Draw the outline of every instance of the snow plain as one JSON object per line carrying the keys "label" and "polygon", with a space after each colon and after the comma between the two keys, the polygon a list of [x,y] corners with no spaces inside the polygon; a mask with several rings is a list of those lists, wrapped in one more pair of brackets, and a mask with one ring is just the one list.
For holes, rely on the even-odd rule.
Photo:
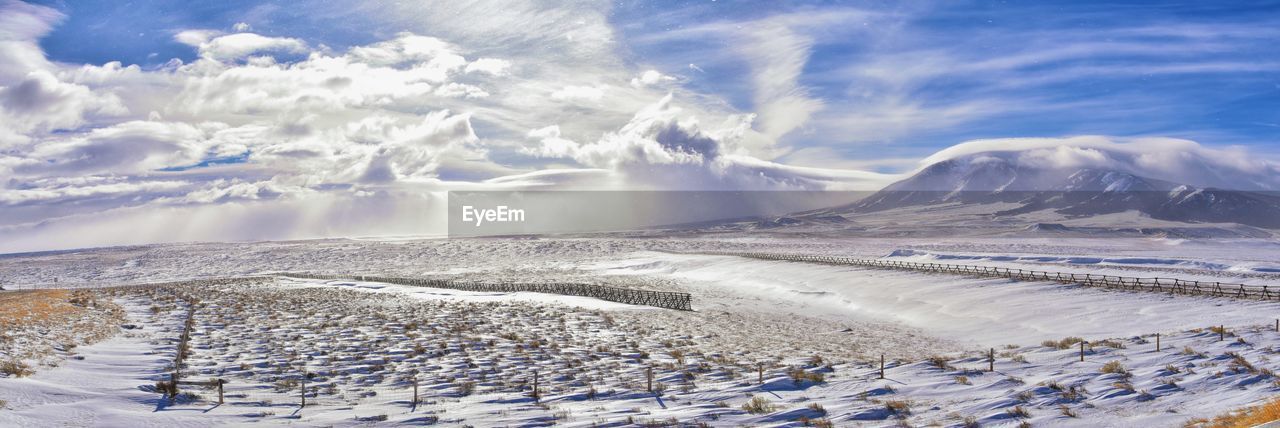
{"label": "snow plain", "polygon": [[[138,329],[123,330],[111,339],[60,353],[58,367],[40,366],[30,378],[0,377],[0,426],[94,426],[276,423],[309,426],[395,424],[496,426],[672,424],[787,426],[829,422],[836,426],[1017,426],[1174,426],[1264,400],[1280,392],[1273,370],[1280,355],[1280,332],[1272,331],[1280,303],[1097,290],[1073,286],[654,251],[734,250],[815,253],[1017,266],[1073,272],[1167,275],[1277,285],[1273,271],[1280,247],[1270,240],[1076,239],[828,239],[708,235],[700,238],[638,237],[366,241],[337,240],[270,243],[169,245],[3,256],[0,261],[5,283],[105,284],[279,271],[303,271],[463,277],[481,280],[576,280],[692,293],[696,312],[678,312],[561,296],[465,292],[347,281],[280,280],[256,285],[190,291],[202,296],[189,371],[197,378],[230,378],[228,403],[218,406],[207,389],[171,405],[154,391],[154,383],[165,378],[184,313],[182,303],[153,294],[107,291]],[[298,409],[299,380],[303,370],[314,374],[308,407]],[[539,403],[529,396],[534,370],[542,374]],[[652,369],[661,394],[646,391],[644,369]],[[413,406],[410,377],[418,377],[423,403]],[[1085,362],[1079,361],[1079,345],[1067,337],[1086,339]],[[878,379],[879,356],[889,360],[885,379]],[[987,352],[995,349],[995,371],[987,372]],[[742,407],[758,396],[756,409]],[[1158,332],[1164,349],[1154,350]],[[1227,326],[1221,335],[1208,327]]]}

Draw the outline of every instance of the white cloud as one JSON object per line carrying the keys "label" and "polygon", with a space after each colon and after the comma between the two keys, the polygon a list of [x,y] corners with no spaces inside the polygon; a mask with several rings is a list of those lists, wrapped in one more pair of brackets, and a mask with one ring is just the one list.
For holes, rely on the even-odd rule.
{"label": "white cloud", "polygon": [[224,35],[219,32],[208,30],[188,30],[177,33],[174,37],[175,41],[196,47],[201,57],[217,61],[232,61],[242,59],[252,54],[263,53],[302,53],[307,51],[307,44],[301,40],[292,38],[268,37],[246,32]]}
{"label": "white cloud", "polygon": [[585,145],[579,145],[561,137],[559,127],[547,127],[530,132],[529,136],[539,140],[540,146],[530,153],[542,153],[554,156],[568,156],[587,166],[615,169],[627,164],[679,164],[684,163],[701,164],[716,157],[720,150],[719,143],[702,134],[695,123],[691,121],[679,122],[681,109],[672,105],[672,96],[668,95],[658,102],[643,109],[618,131],[608,133],[597,142]]}
{"label": "white cloud", "polygon": [[596,142],[582,144],[562,137],[560,127],[552,126],[532,130],[527,135],[536,145],[524,149],[524,153],[536,156],[570,158],[585,166],[618,173],[628,186],[655,189],[707,190],[727,189],[792,190],[854,189],[865,190],[887,184],[892,176],[858,171],[843,171],[818,168],[792,167],[733,153],[751,123],[752,115],[740,116],[713,130],[705,130],[674,103],[672,95],[667,95],[659,101],[642,109],[617,131],[607,133]]}
{"label": "white cloud", "polygon": [[834,148],[821,146],[803,148],[792,151],[779,160],[781,162],[789,165],[839,170],[876,170],[881,169],[898,170],[915,168],[920,160],[916,157],[905,157],[889,158],[883,157],[858,159],[840,152]]}
{"label": "white cloud", "polygon": [[206,204],[211,203],[222,203],[234,200],[260,200],[273,199],[287,194],[291,198],[305,197],[318,192],[295,184],[285,183],[280,180],[274,180],[251,182],[238,179],[217,179],[203,188],[187,193],[179,199],[182,203]]}
{"label": "white cloud", "polygon": [[[305,49],[305,45],[285,39],[189,30],[176,37],[196,47],[202,58],[190,64],[176,64],[149,71],[115,62],[98,66],[62,67],[34,71],[24,80],[0,85],[1,142],[14,149],[0,154],[0,173],[12,179],[0,184],[0,201],[19,205],[0,216],[0,226],[39,218],[51,221],[94,209],[192,204],[222,204],[238,200],[270,201],[345,188],[358,194],[408,182],[435,188],[461,175],[476,181],[518,172],[491,162],[474,131],[469,113],[455,113],[446,107],[454,100],[472,100],[490,96],[483,86],[506,74],[508,63],[495,58],[473,62],[475,78],[458,83],[468,62],[446,42],[405,33],[386,41],[353,48],[345,53],[311,52],[305,58],[282,62],[257,53],[264,51]],[[74,176],[91,178],[122,177],[124,182],[63,182],[58,179]],[[201,167],[202,161],[235,158],[248,163]],[[92,197],[94,202],[75,208],[63,202]],[[51,131],[81,127],[88,129],[57,133]]]}
{"label": "white cloud", "polygon": [[489,96],[490,94],[479,87],[472,85],[453,82],[441,86],[436,89],[435,94],[439,96],[453,98],[484,98]]}
{"label": "white cloud", "polygon": [[48,139],[33,148],[28,157],[42,160],[42,162],[14,169],[21,176],[49,176],[83,174],[138,174],[153,170],[199,162],[206,150],[215,144],[213,137],[218,130],[225,129],[225,125],[213,123],[194,125],[184,123],[133,121],[93,130],[87,133]]}
{"label": "white cloud", "polygon": [[536,146],[522,148],[522,152],[529,155],[539,157],[566,158],[572,158],[581,147],[580,144],[568,139],[562,138],[559,125],[552,125],[542,128],[531,130],[527,135],[527,137],[538,142]]}
{"label": "white cloud", "polygon": [[815,113],[823,108],[823,101],[810,96],[807,89],[799,85],[798,80],[809,57],[813,42],[810,38],[797,34],[784,24],[767,21],[762,21],[752,25],[752,30],[747,33],[749,42],[738,46],[752,66],[752,79],[754,83],[755,108],[761,122],[761,132],[773,139],[777,139],[804,125]]}
{"label": "white cloud", "polygon": [[632,87],[642,88],[656,85],[662,83],[675,81],[676,79],[673,77],[665,75],[655,70],[648,70],[631,79],[630,83]]}
{"label": "white cloud", "polygon": [[359,237],[416,235],[437,236],[446,233],[445,197],[442,192],[419,192],[394,189],[360,194],[313,193],[285,200],[227,199],[219,203],[116,207],[79,215],[55,218],[20,226],[0,226],[0,252],[33,251],[111,245],[127,245],[166,242],[312,239],[337,236]]}
{"label": "white cloud", "polygon": [[76,128],[95,117],[123,116],[129,112],[114,93],[106,92],[96,93],[86,86],[62,82],[50,72],[39,70],[30,73],[22,80],[0,87],[0,109],[4,114],[0,119],[0,123],[19,133],[44,132]]}
{"label": "white cloud", "polygon": [[551,94],[552,99],[561,101],[578,102],[586,102],[595,103],[600,101],[604,96],[604,90],[599,87],[587,86],[570,85],[556,91]]}
{"label": "white cloud", "polygon": [[247,32],[253,30],[250,24],[243,22],[238,22],[232,26],[233,30],[237,32]]}
{"label": "white cloud", "polygon": [[44,56],[37,43],[38,39],[51,31],[54,26],[65,18],[63,14],[52,8],[34,5],[14,0],[0,0],[0,82],[20,78],[35,70],[48,70],[54,66]]}
{"label": "white cloud", "polygon": [[178,32],[174,36],[174,40],[183,44],[195,47],[205,44],[223,33],[219,31],[203,29],[187,30]]}
{"label": "white cloud", "polygon": [[512,65],[510,61],[502,59],[492,58],[480,58],[468,64],[465,69],[465,73],[485,73],[496,76],[503,76],[509,74],[509,70]]}
{"label": "white cloud", "polygon": [[101,197],[105,195],[145,195],[184,188],[190,186],[189,182],[168,180],[131,183],[117,177],[95,177],[96,179],[85,182],[68,182],[64,180],[51,180],[41,183],[44,186],[28,189],[0,189],[0,205],[11,205],[47,202],[64,202],[91,197]]}
{"label": "white cloud", "polygon": [[920,161],[921,168],[943,160],[960,158],[981,153],[996,152],[1012,153],[1014,161],[1022,165],[1039,168],[1096,168],[1115,169],[1141,176],[1179,183],[1230,189],[1257,190],[1280,190],[1280,163],[1252,156],[1247,150],[1239,147],[1211,148],[1190,140],[1158,137],[1124,138],[1101,136],[1078,136],[1062,138],[1015,138],[972,140],[944,149]]}
{"label": "white cloud", "polygon": [[[814,116],[825,108],[824,100],[814,95],[800,80],[818,36],[829,36],[830,29],[848,27],[850,20],[861,18],[867,13],[849,8],[835,8],[828,10],[775,15],[746,22],[712,21],[682,27],[675,30],[652,33],[637,38],[637,42],[650,45],[655,49],[685,44],[691,41],[714,41],[701,50],[694,48],[695,55],[705,58],[703,65],[714,64],[724,68],[738,69],[745,63],[749,73],[748,86],[741,89],[750,92],[752,103],[750,110],[755,116],[753,132],[739,143],[740,147],[756,157],[772,159],[785,154],[790,149],[778,142],[796,131],[806,127]],[[706,74],[704,67],[690,62],[688,69]],[[644,75],[633,79],[633,85],[644,86]]]}
{"label": "white cloud", "polygon": [[[351,49],[347,56],[351,61],[375,66],[390,67],[402,67],[408,65],[426,70],[432,73],[441,73],[466,66],[466,60],[456,53],[456,49],[446,41],[434,37],[422,36],[406,32],[399,34],[393,39]],[[442,79],[436,74],[432,74],[432,79],[438,81]]]}

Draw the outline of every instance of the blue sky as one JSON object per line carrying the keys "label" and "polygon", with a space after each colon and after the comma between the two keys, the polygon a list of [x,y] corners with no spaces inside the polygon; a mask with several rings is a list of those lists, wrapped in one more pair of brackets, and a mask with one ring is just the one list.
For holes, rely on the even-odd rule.
{"label": "blue sky", "polygon": [[[944,154],[986,148],[1052,147],[1198,159],[1251,177],[1271,171],[1280,155],[1280,2],[894,2],[561,1],[333,2],[39,1],[0,0],[0,205],[0,235],[83,237],[90,213],[127,226],[167,211],[239,222],[248,235],[272,233],[255,218],[305,216],[310,226],[278,237],[328,236],[358,229],[366,215],[332,210],[369,197],[393,206],[454,189],[876,189]],[[181,226],[180,239],[201,239],[209,228]]]}
{"label": "blue sky", "polygon": [[[1280,131],[1280,64],[1274,23],[1280,22],[1280,2],[1204,2],[1156,4],[1145,2],[950,2],[940,4],[867,2],[871,16],[841,21],[820,29],[800,82],[827,104],[832,122],[882,104],[884,98],[900,97],[926,114],[974,102],[981,111],[963,112],[971,118],[946,126],[863,137],[816,128],[812,134],[791,137],[798,145],[810,141],[838,146],[850,156],[874,156],[888,152],[910,157],[973,138],[1098,134],[1122,136],[1159,135],[1193,139],[1210,144],[1242,144],[1273,154]],[[621,19],[624,35],[639,40],[672,29],[680,30],[719,21],[747,22],[777,13],[842,9],[850,3],[814,4],[778,11],[765,6],[741,13],[703,3],[691,15],[682,10],[658,14],[659,24],[645,17],[649,7]],[[639,57],[671,69],[704,58],[728,41],[696,38],[675,38],[633,46]],[[722,94],[740,108],[750,108],[749,92],[740,80],[700,80],[706,91]],[[858,69],[883,66],[909,70],[900,80],[869,78]],[[741,65],[728,61],[701,67],[724,76],[741,75]],[[962,68],[986,62],[988,67]]]}

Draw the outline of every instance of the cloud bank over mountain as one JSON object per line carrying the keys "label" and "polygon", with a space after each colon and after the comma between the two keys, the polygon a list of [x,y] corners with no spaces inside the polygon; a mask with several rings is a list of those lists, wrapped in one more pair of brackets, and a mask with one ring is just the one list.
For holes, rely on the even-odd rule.
{"label": "cloud bank over mountain", "polygon": [[1118,138],[1102,136],[1079,136],[1066,138],[1025,138],[991,139],[969,141],[944,149],[920,161],[921,168],[948,160],[964,158],[966,162],[981,162],[985,157],[973,155],[986,153],[1009,161],[1017,166],[1042,170],[1066,170],[1091,169],[1115,170],[1139,176],[1190,185],[1231,190],[1280,190],[1280,162],[1257,157],[1240,147],[1206,147],[1194,141],[1170,138]]}

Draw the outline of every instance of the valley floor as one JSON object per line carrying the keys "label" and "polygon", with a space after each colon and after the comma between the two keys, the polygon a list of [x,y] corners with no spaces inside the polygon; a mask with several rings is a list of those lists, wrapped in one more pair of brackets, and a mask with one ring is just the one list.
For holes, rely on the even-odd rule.
{"label": "valley floor", "polygon": [[[60,276],[106,281],[180,276],[184,266],[260,252],[263,260],[241,269],[382,272],[393,269],[485,279],[562,278],[692,293],[696,311],[682,312],[535,293],[479,293],[364,282],[276,279],[203,287],[101,288],[88,291],[118,333],[70,347],[50,345],[39,359],[0,346],[0,360],[23,360],[35,373],[0,376],[0,426],[197,426],[254,422],[348,426],[388,423],[488,426],[686,424],[721,426],[929,426],[1178,426],[1279,395],[1280,332],[1274,330],[1280,303],[1109,291],[1074,286],[650,251],[646,247],[706,249],[760,245],[757,241],[701,242],[619,240],[487,241],[414,244],[342,244],[354,261],[304,268],[303,260],[324,260],[337,242],[283,250],[275,243],[179,250],[199,257],[169,259],[163,248],[37,256],[26,260]],[[1055,246],[979,252],[981,243],[913,246],[903,253],[901,242],[839,243],[764,242],[774,248],[920,259],[961,257],[974,263],[1027,264],[1081,273],[1117,270],[1192,275],[1268,283],[1265,255],[1247,261],[1249,269],[1222,267],[1232,257],[1202,257],[1201,248],[1183,254],[1147,252],[1149,261],[1116,262],[1114,255]],[[163,397],[156,384],[169,379],[187,314],[192,314],[189,350],[181,374],[189,381],[227,380],[221,405],[215,388],[185,384],[176,400]],[[8,326],[10,336],[31,338],[32,326]],[[1112,259],[1099,261],[1045,257],[1054,254]],[[883,380],[879,375],[881,354],[887,362]],[[435,260],[424,257],[445,251],[452,255]],[[510,254],[535,254],[516,263]],[[369,270],[347,269],[363,260]]]}

